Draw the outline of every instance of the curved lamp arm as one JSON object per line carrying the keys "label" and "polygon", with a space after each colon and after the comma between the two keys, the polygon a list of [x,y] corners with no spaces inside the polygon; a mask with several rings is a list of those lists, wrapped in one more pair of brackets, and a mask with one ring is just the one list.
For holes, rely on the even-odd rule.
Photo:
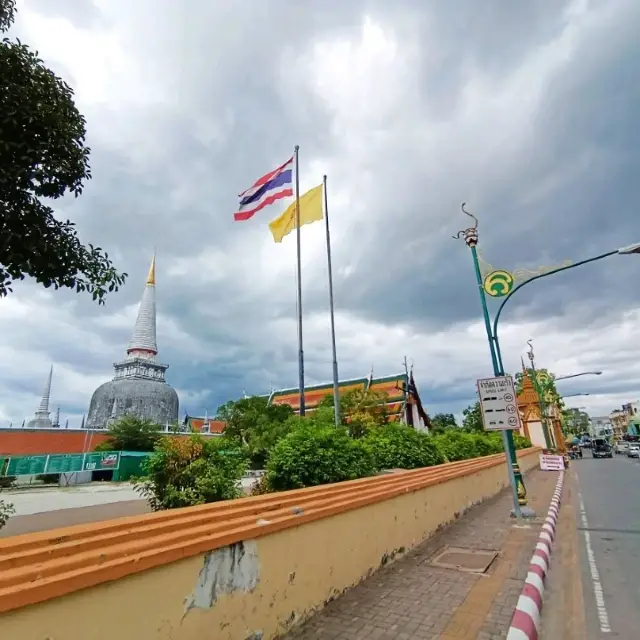
{"label": "curved lamp arm", "polygon": [[501,313],[505,305],[513,296],[516,292],[526,285],[534,281],[563,271],[581,266],[585,264],[600,260],[607,257],[620,254],[622,250],[613,250],[594,257],[565,266],[557,268],[535,276],[517,285],[504,299],[499,307],[493,322],[493,338],[496,346],[501,367],[504,371],[502,364],[502,360],[500,352],[497,329]]}

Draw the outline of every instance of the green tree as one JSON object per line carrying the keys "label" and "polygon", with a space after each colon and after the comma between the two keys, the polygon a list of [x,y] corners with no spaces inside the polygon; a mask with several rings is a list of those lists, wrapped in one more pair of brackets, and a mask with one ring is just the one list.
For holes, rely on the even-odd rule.
{"label": "green tree", "polygon": [[463,428],[469,432],[483,432],[484,428],[480,406],[480,402],[479,401],[474,404],[469,406],[463,410]]}
{"label": "green tree", "polygon": [[252,435],[257,432],[262,433],[272,423],[285,423],[293,414],[292,408],[288,405],[269,404],[268,399],[260,396],[253,396],[235,401],[229,401],[217,409],[216,419],[225,422],[225,437],[234,441],[247,445]]}
{"label": "green tree", "polygon": [[160,437],[161,427],[150,420],[142,419],[129,415],[125,415],[113,423],[106,432],[110,439],[94,447],[96,451],[106,451],[110,450],[119,451],[142,451],[146,452],[153,451],[156,443]]}
{"label": "green tree", "polygon": [[[555,383],[555,375],[544,368],[535,370],[535,378],[533,368],[527,368],[526,371],[534,384],[534,388],[539,390],[545,403],[550,404],[558,404],[561,409],[564,405]],[[524,373],[522,371],[515,373],[516,392],[520,393],[522,389],[524,380]]]}
{"label": "green tree", "polygon": [[[355,438],[363,437],[372,429],[382,426],[388,423],[389,416],[387,408],[388,398],[387,394],[367,389],[355,389],[340,395],[340,411],[341,423],[347,428],[350,435]],[[318,406],[320,408],[324,407],[333,411],[334,403],[333,394],[331,393],[325,396]]]}
{"label": "green tree", "polygon": [[431,430],[430,430],[432,434],[441,433],[446,430],[451,428],[455,428],[459,427],[453,414],[449,413],[439,413],[434,415],[431,419]]}
{"label": "green tree", "polygon": [[589,432],[590,420],[589,415],[581,410],[576,408],[570,408],[562,411],[562,424],[564,435],[581,435]]}
{"label": "green tree", "polygon": [[363,442],[372,454],[375,466],[379,469],[389,469],[394,468],[411,469],[437,465],[446,461],[443,454],[432,437],[403,425],[389,424],[373,430],[368,433]]}
{"label": "green tree", "polygon": [[135,489],[147,500],[153,511],[190,506],[237,498],[242,495],[241,481],[247,462],[244,451],[223,438],[203,438],[198,435],[182,438],[164,437],[159,440],[154,451],[144,464],[145,477],[134,484]]}
{"label": "green tree", "polygon": [[[108,291],[116,291],[124,284],[127,274],[119,274],[101,248],[82,244],[71,221],[58,221],[53,211],[43,200],[56,200],[69,193],[77,197],[82,193],[84,182],[91,177],[88,159],[90,151],[85,144],[85,120],[74,104],[72,89],[43,64],[42,60],[24,44],[4,38],[0,46],[0,298],[12,291],[12,282],[29,276],[46,287],[64,287],[88,292],[101,304]],[[0,32],[6,32],[15,20],[15,0],[0,0]]]}
{"label": "green tree", "polygon": [[344,481],[372,475],[376,469],[371,454],[362,441],[351,438],[345,428],[329,424],[323,425],[309,421],[301,421],[291,432],[277,442],[271,451],[267,465],[267,485],[273,490],[279,491]]}

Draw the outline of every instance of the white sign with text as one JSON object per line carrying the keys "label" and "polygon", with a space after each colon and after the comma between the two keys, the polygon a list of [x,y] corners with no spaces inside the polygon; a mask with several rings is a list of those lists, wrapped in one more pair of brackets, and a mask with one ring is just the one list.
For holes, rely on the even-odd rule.
{"label": "white sign with text", "polygon": [[485,430],[519,430],[521,426],[520,417],[517,406],[517,398],[513,379],[510,375],[491,378],[479,379],[477,383],[483,422]]}
{"label": "white sign with text", "polygon": [[540,464],[540,469],[546,471],[561,471],[565,469],[565,464],[563,456],[559,455],[546,454],[542,454],[539,456]]}

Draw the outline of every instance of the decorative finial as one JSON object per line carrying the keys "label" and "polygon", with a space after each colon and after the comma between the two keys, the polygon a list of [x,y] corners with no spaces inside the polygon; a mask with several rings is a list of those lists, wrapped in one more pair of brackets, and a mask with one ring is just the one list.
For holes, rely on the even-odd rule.
{"label": "decorative finial", "polygon": [[477,232],[478,221],[476,217],[465,209],[466,201],[461,204],[461,211],[474,220],[474,224],[473,226],[459,231],[452,239],[459,239],[462,235],[469,249],[470,248],[477,246],[478,242],[478,230]]}
{"label": "decorative finial", "polygon": [[155,263],[156,259],[155,250],[154,252],[147,279],[146,284],[151,286],[155,286]]}
{"label": "decorative finial", "polygon": [[534,353],[531,339],[530,338],[527,342],[527,343],[529,347],[528,356],[529,359],[533,366],[534,358]]}

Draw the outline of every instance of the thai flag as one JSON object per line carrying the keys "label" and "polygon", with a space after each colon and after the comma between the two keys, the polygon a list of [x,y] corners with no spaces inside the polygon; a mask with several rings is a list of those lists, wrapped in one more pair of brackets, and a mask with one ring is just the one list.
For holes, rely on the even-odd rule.
{"label": "thai flag", "polygon": [[238,211],[234,215],[234,221],[245,221],[254,216],[258,211],[282,198],[293,196],[292,179],[294,158],[290,157],[283,165],[261,177],[249,188],[239,195],[240,200]]}

